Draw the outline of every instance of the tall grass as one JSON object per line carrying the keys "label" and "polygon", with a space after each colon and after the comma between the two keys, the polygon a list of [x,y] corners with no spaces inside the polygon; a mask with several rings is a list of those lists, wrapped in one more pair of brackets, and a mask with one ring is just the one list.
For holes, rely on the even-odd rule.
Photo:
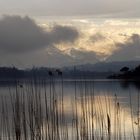
{"label": "tall grass", "polygon": [[[0,140],[116,140],[139,139],[140,128],[139,123],[139,92],[138,94],[137,107],[138,109],[137,114],[137,118],[134,114],[132,103],[132,97],[131,90],[129,94],[130,100],[130,110],[124,108],[119,100],[119,98],[116,93],[114,96],[108,96],[105,92],[105,96],[95,96],[94,85],[94,81],[88,82],[90,81],[83,80],[79,83],[75,78],[74,85],[74,96],[70,98],[65,95],[65,90],[63,76],[60,71],[50,72],[50,80],[42,80],[35,78],[28,82],[28,84],[23,82],[17,81],[14,88],[9,88],[9,96],[1,96],[0,101]],[[128,113],[130,118],[131,128],[129,124],[129,128],[132,131],[127,132],[127,127],[129,122],[125,122],[128,118]],[[59,74],[59,83],[56,84],[55,74]],[[70,110],[71,111],[67,110],[66,106],[69,106]],[[69,103],[68,100],[72,100]],[[49,87],[47,86],[49,83]]]}

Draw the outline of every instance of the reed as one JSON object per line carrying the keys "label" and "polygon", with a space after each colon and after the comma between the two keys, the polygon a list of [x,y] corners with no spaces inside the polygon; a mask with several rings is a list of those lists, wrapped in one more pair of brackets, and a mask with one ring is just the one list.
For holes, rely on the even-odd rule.
{"label": "reed", "polygon": [[[49,71],[49,79],[42,80],[35,77],[26,83],[28,81],[17,81],[14,88],[9,87],[9,93],[8,97],[1,96],[0,101],[0,140],[119,140],[134,139],[134,140],[140,136],[135,134],[137,129],[139,135],[140,128],[139,125],[139,94],[138,92],[137,109],[137,121],[135,121],[134,111],[132,104],[132,97],[131,90],[129,94],[130,100],[130,111],[131,131],[132,135],[128,136],[126,130],[126,126],[127,122],[125,122],[127,116],[126,115],[127,111],[125,109],[122,105],[116,93],[115,96],[108,96],[106,92],[103,96],[95,95],[94,85],[94,81],[86,81],[86,79],[82,79],[82,81],[78,82],[75,77],[73,89],[74,89],[74,97],[71,97],[72,100],[70,105],[71,111],[69,115],[65,106],[69,103],[66,100],[64,81],[62,72],[59,70],[56,71]],[[59,84],[57,84],[58,80],[54,77],[57,75],[59,76]]]}

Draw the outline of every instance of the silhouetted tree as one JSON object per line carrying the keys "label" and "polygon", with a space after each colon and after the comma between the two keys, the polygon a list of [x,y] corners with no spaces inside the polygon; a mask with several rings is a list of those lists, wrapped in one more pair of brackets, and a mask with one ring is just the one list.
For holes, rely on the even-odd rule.
{"label": "silhouetted tree", "polygon": [[139,72],[140,74],[140,65],[136,67],[134,71],[137,72]]}
{"label": "silhouetted tree", "polygon": [[125,73],[129,71],[129,68],[128,67],[124,67],[120,69],[120,73],[121,72]]}
{"label": "silhouetted tree", "polygon": [[52,71],[48,71],[49,76],[53,76],[53,75]]}
{"label": "silhouetted tree", "polygon": [[62,71],[61,71],[58,69],[56,69],[56,71],[58,74],[58,75],[62,76]]}

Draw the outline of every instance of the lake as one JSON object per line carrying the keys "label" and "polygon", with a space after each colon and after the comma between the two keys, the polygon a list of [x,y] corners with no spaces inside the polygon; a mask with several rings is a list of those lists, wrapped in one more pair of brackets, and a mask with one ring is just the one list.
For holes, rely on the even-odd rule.
{"label": "lake", "polygon": [[8,82],[0,82],[0,87],[0,139],[5,140],[9,139],[14,140],[47,140],[45,139],[54,140],[91,140],[96,139],[100,140],[104,139],[106,140],[135,139],[139,139],[140,133],[140,118],[139,114],[140,102],[140,97],[139,93],[140,86],[139,82],[131,81],[128,82],[119,80],[106,80],[108,79],[92,80],[88,79],[84,80],[67,80],[61,79],[57,80],[53,78],[48,79],[50,80],[41,80]]}

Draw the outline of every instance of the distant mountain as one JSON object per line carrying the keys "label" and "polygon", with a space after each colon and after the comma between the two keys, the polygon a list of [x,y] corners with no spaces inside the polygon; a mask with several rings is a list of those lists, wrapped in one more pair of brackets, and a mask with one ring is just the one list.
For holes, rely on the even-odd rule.
{"label": "distant mountain", "polygon": [[[75,66],[77,70],[85,71],[89,71],[104,72],[118,72],[122,67],[126,66],[130,68],[131,69],[135,68],[136,66],[140,65],[140,61],[117,61],[115,62],[101,62],[94,64],[89,64],[79,65]],[[62,69],[66,70],[70,70],[74,69],[74,66],[69,66],[71,67],[65,67]]]}
{"label": "distant mountain", "polygon": [[41,79],[44,80],[49,79],[50,81],[50,78],[61,79],[62,77],[66,79],[99,79],[109,77],[107,76],[112,75],[115,73],[105,72],[100,72],[88,71],[84,71],[76,69],[67,69],[63,70],[55,68],[39,67],[34,67],[30,69],[22,69],[22,70],[15,67],[0,67],[0,82],[5,81],[10,81],[25,80],[23,79],[30,80],[34,80],[32,79],[38,80],[36,79],[41,80]]}
{"label": "distant mountain", "polygon": [[22,69],[22,70],[15,67],[0,67],[0,78],[1,80],[14,79],[31,79],[35,78],[44,79],[50,79],[50,76],[52,76],[56,78],[61,78],[60,74],[60,72],[64,79],[65,78],[71,78],[69,79],[76,78],[83,78],[83,79],[87,78],[92,79],[96,78],[97,79],[101,78],[105,78],[109,76],[119,72],[121,68],[125,67],[129,67],[129,69],[130,71],[136,67],[140,66],[140,61],[129,61],[125,62],[102,62],[94,64],[77,65],[75,69],[74,66],[61,68],[61,69],[56,68],[38,67],[34,67],[30,69]]}

